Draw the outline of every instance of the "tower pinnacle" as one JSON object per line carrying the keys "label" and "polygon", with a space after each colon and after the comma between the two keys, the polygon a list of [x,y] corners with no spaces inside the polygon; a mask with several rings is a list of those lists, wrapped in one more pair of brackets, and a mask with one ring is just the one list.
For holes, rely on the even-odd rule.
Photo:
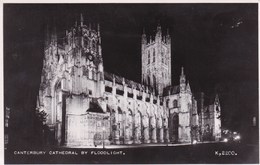
{"label": "tower pinnacle", "polygon": [[159,22],[158,20],[157,31],[157,32],[161,30],[160,20]]}
{"label": "tower pinnacle", "polygon": [[83,26],[84,20],[82,13],[81,12],[80,19],[80,25]]}

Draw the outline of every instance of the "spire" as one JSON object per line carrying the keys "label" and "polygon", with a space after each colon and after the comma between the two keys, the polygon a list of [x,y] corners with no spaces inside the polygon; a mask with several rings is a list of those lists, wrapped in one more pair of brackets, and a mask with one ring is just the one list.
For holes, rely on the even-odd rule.
{"label": "spire", "polygon": [[219,98],[218,94],[216,94],[215,99],[215,104],[219,104]]}
{"label": "spire", "polygon": [[169,36],[169,28],[167,28],[167,36]]}
{"label": "spire", "polygon": [[50,43],[56,46],[57,38],[56,23],[56,17],[54,17],[52,21],[53,21],[53,28],[51,30],[51,34],[50,32],[51,36],[50,35],[51,39],[50,37]]}
{"label": "spire", "polygon": [[49,44],[50,40],[49,42],[50,38],[49,30],[49,26],[47,23],[45,33],[46,33],[45,36],[45,48],[47,48]]}
{"label": "spire", "polygon": [[56,46],[57,42],[57,34],[56,25],[54,25],[54,27],[51,37],[51,43]]}
{"label": "spire", "polygon": [[142,44],[146,44],[147,42],[146,34],[145,33],[145,29],[143,28],[142,40]]}
{"label": "spire", "polygon": [[160,22],[159,22],[157,26],[157,30],[155,39],[157,42],[161,42],[162,40],[162,34]]}
{"label": "spire", "polygon": [[160,21],[158,21],[157,30],[157,32],[162,30],[161,29]]}
{"label": "spire", "polygon": [[191,93],[191,89],[188,81],[187,84],[186,88],[187,92]]}
{"label": "spire", "polygon": [[146,35],[145,30],[145,28],[143,28],[143,35]]}
{"label": "spire", "polygon": [[100,36],[100,26],[98,22],[97,27],[98,36]]}
{"label": "spire", "polygon": [[181,70],[181,76],[185,76],[184,73],[184,67],[182,65]]}
{"label": "spire", "polygon": [[80,19],[80,25],[83,26],[84,20],[82,13],[81,12]]}

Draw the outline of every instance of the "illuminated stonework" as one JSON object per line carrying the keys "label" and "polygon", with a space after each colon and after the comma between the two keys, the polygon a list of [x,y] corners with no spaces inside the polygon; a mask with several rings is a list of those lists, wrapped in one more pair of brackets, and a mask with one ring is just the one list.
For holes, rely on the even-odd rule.
{"label": "illuminated stonework", "polygon": [[[180,84],[176,86],[171,86],[171,44],[170,35],[163,37],[161,31],[161,27],[158,25],[155,41],[147,42],[146,35],[142,35],[142,69],[143,83],[141,84],[132,81],[104,71],[101,46],[101,39],[99,25],[95,27],[84,25],[82,15],[80,23],[71,28],[62,39],[57,38],[55,31],[50,35],[48,33],[45,44],[45,49],[41,82],[38,100],[38,108],[45,111],[48,115],[46,122],[50,130],[47,141],[52,144],[71,147],[75,146],[86,147],[100,146],[103,142],[107,145],[112,144],[134,144],[149,143],[190,142],[194,139],[200,140],[203,135],[198,133],[199,130],[206,130],[203,128],[206,122],[211,123],[210,127],[214,128],[214,136],[219,136],[220,126],[220,120],[215,117],[209,119],[197,111],[197,103],[186,80],[183,68],[180,78]],[[211,124],[215,122],[217,126]]]}

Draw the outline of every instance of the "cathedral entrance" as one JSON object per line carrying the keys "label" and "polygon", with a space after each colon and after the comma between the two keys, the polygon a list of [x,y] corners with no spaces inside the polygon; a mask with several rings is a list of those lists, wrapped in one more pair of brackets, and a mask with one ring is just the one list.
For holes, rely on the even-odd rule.
{"label": "cathedral entrance", "polygon": [[179,117],[177,113],[173,113],[171,119],[170,127],[172,128],[171,135],[171,140],[173,143],[177,143],[178,141],[178,135],[179,121]]}
{"label": "cathedral entrance", "polygon": [[81,114],[73,114],[71,113],[66,115],[67,119],[66,138],[66,146],[71,147],[75,146],[82,147],[88,147],[99,146],[105,144],[109,144],[110,128],[109,114],[103,111],[103,110],[95,100],[93,100],[90,103],[89,109],[87,109],[85,113]]}
{"label": "cathedral entrance", "polygon": [[87,114],[77,115],[75,115],[71,114],[67,115],[67,125],[68,123],[67,130],[67,136],[66,143],[67,141],[67,146],[80,146],[84,147],[93,146],[98,146],[103,144],[103,141],[105,144],[109,143],[108,138],[109,140],[110,130],[110,124],[109,120],[105,119],[107,118],[107,114],[103,113],[98,113],[88,112]]}

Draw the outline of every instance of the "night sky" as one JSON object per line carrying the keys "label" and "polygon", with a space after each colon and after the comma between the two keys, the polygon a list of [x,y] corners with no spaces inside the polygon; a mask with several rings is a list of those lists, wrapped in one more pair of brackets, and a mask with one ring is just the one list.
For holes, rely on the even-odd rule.
{"label": "night sky", "polygon": [[39,87],[42,66],[44,39],[44,30],[47,24],[51,27],[56,26],[60,37],[65,34],[65,30],[74,25],[76,20],[79,21],[81,12],[83,14],[85,23],[100,23],[104,64],[105,70],[138,82],[141,80],[141,35],[144,27],[148,35],[154,35],[158,21],[162,26],[163,33],[169,28],[172,41],[172,83],[176,86],[179,82],[180,68],[184,65],[186,77],[190,83],[191,89],[194,93],[202,91],[209,95],[215,93],[219,94],[222,111],[222,125],[227,128],[244,131],[252,124],[252,117],[258,115],[258,4],[104,4],[52,5],[16,5],[4,4],[4,99],[5,105],[14,109],[23,109],[21,113],[30,112],[35,105]]}

